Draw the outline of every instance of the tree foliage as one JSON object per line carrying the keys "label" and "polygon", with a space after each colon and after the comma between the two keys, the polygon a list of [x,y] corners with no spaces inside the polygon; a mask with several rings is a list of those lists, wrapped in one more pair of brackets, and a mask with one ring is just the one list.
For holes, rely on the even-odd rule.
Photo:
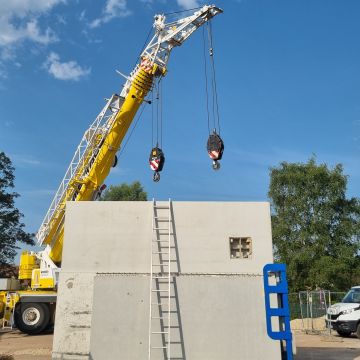
{"label": "tree foliage", "polygon": [[289,283],[291,291],[320,288],[338,290],[346,290],[360,280],[360,261],[359,256],[360,244],[360,205],[359,198],[346,199],[347,178],[343,173],[342,165],[338,164],[332,170],[325,164],[317,165],[314,158],[305,163],[289,163],[285,162],[270,170],[270,184],[269,195],[272,205],[272,224],[275,256],[276,260],[287,264]]}
{"label": "tree foliage", "polygon": [[25,243],[34,246],[33,235],[24,231],[24,225],[21,221],[23,215],[15,206],[15,199],[20,195],[17,193],[10,190],[14,188],[14,167],[13,167],[10,159],[6,156],[4,152],[0,152],[0,265],[3,266],[12,263],[16,254],[16,250],[19,249],[17,242]]}
{"label": "tree foliage", "polygon": [[140,182],[136,181],[131,184],[122,183],[121,185],[114,186],[110,186],[103,194],[100,199],[106,201],[147,201],[147,194],[144,190]]}

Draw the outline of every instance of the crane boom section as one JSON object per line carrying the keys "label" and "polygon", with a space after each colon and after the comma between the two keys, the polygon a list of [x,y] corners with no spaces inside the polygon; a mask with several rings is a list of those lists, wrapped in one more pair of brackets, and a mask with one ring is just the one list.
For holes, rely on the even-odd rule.
{"label": "crane boom section", "polygon": [[157,15],[154,22],[155,34],[140,56],[141,60],[127,79],[120,95],[113,95],[104,108],[85,134],[78,148],[37,234],[38,244],[47,245],[48,253],[48,261],[52,261],[57,264],[61,263],[64,233],[65,206],[67,201],[81,201],[94,200],[114,163],[115,155],[119,149],[129,127],[145,97],[151,89],[154,78],[164,76],[166,72],[166,68],[171,50],[176,46],[180,46],[195,30],[216,15],[223,11],[213,5],[209,6],[206,5],[192,15],[167,24],[164,15]]}
{"label": "crane boom section", "polygon": [[144,98],[151,88],[154,74],[150,74],[139,68],[121,108],[114,117],[107,135],[97,146],[98,151],[93,161],[89,156],[72,181],[64,200],[59,206],[62,215],[52,221],[50,230],[43,243],[50,245],[51,249],[49,256],[55,262],[60,262],[62,253],[64,229],[63,224],[64,218],[65,202],[68,200],[80,201],[93,200],[110,171],[114,163],[115,155],[119,148],[136,113]]}

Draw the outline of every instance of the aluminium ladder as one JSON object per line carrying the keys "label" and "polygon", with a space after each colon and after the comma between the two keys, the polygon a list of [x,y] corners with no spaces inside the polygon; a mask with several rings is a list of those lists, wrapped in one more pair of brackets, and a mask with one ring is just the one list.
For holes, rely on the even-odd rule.
{"label": "aluminium ladder", "polygon": [[[171,299],[173,298],[171,268],[172,262],[176,261],[176,257],[173,253],[172,238],[173,232],[171,208],[171,198],[167,203],[159,205],[153,199],[153,237],[151,243],[151,257],[149,307],[150,305],[149,318],[149,338],[148,359],[151,360],[152,353],[162,351],[164,359],[168,360],[171,359],[171,312],[172,314]],[[154,357],[158,359],[158,354]]]}

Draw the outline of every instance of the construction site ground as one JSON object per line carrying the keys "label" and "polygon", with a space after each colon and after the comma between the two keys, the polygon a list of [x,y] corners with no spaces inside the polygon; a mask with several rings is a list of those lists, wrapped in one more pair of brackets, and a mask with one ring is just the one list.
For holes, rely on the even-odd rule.
{"label": "construction site ground", "polygon": [[[298,331],[294,333],[297,350],[296,360],[360,360],[360,340],[354,336],[347,338],[341,338],[336,335],[331,336],[315,334],[306,334]],[[34,336],[23,334],[18,331],[0,331],[0,360],[51,360],[51,354],[53,335],[52,333]],[[241,359],[241,354],[239,354],[239,360]]]}

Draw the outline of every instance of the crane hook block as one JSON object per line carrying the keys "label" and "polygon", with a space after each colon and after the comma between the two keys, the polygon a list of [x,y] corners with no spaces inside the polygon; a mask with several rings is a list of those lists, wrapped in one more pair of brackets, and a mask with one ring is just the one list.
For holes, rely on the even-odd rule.
{"label": "crane hook block", "polygon": [[153,181],[157,182],[160,180],[160,176],[159,172],[162,171],[165,161],[165,157],[163,151],[158,147],[154,147],[151,151],[149,158],[150,169],[154,171]]}
{"label": "crane hook block", "polygon": [[220,136],[217,134],[215,130],[214,129],[213,134],[212,133],[209,137],[207,143],[207,149],[209,156],[213,161],[213,168],[214,170],[218,170],[220,168],[220,164],[217,160],[221,160],[223,154],[224,148],[224,143]]}

